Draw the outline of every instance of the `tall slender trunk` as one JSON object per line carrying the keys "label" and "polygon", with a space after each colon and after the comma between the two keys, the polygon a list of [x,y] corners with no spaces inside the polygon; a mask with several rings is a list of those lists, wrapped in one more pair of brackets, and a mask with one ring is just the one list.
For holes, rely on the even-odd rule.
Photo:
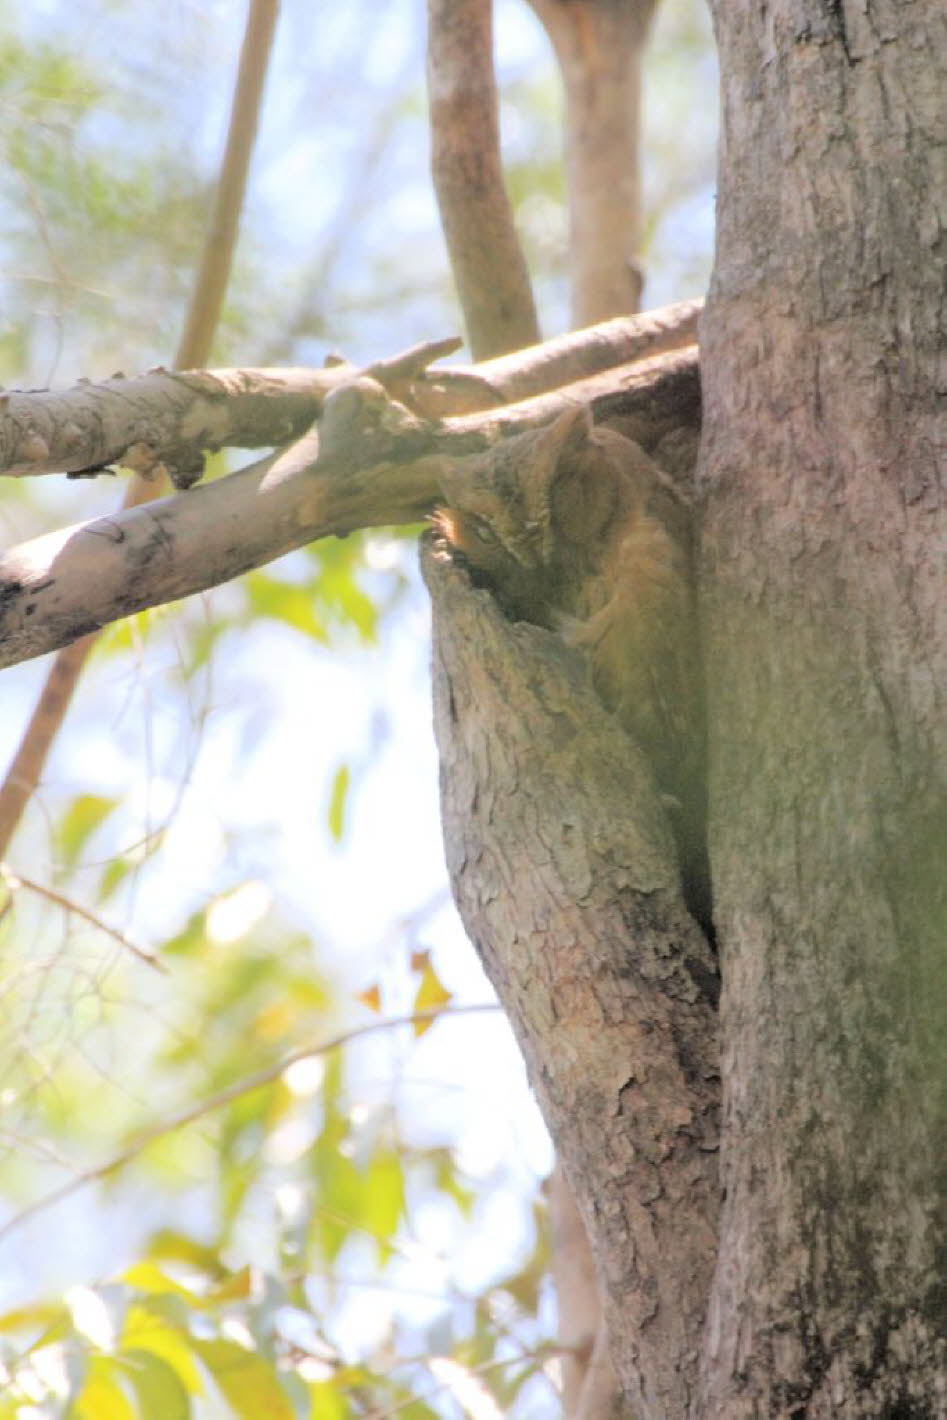
{"label": "tall slender trunk", "polygon": [[724,98],[717,264],[701,339],[704,398],[702,589],[710,693],[712,857],[723,956],[724,1208],[704,1365],[703,1417],[947,1416],[944,1133],[947,1042],[945,738],[942,552],[943,386],[945,238],[944,93],[947,88],[947,13],[936,0],[900,7],[716,1]]}

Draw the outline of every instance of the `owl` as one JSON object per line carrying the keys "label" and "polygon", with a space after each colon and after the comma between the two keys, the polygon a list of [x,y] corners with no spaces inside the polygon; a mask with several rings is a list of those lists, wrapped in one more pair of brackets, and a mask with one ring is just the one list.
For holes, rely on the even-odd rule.
{"label": "owl", "polygon": [[445,504],[432,515],[435,540],[441,552],[464,564],[475,584],[489,588],[507,618],[551,628],[584,654],[597,695],[648,757],[678,844],[684,889],[690,908],[706,928],[710,925],[709,876],[706,865],[704,742],[700,669],[695,620],[691,509],[673,483],[637,444],[610,428],[594,428],[586,406],[576,406],[545,427],[510,439],[465,467],[456,466],[444,475]]}

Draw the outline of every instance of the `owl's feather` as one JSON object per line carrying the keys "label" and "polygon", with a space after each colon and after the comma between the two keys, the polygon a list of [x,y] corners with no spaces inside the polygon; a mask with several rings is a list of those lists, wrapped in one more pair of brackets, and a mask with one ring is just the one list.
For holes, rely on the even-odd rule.
{"label": "owl's feather", "polygon": [[553,628],[586,654],[596,692],[648,756],[658,788],[668,804],[680,852],[685,891],[694,912],[708,925],[710,909],[704,838],[704,756],[699,671],[694,612],[690,510],[670,480],[637,444],[612,430],[593,428],[586,407],[577,405],[544,429],[508,440],[502,447],[445,476],[445,504],[432,518],[440,546],[465,563],[475,581],[490,588],[507,617]]}

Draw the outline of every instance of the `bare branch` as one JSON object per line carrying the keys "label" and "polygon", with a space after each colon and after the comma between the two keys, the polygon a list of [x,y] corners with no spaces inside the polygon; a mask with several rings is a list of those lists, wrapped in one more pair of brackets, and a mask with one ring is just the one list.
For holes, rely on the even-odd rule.
{"label": "bare branch", "polygon": [[0,473],[14,476],[101,469],[118,463],[154,478],[164,466],[181,486],[189,486],[201,470],[203,452],[228,446],[248,448],[280,446],[300,437],[319,415],[329,392],[363,374],[373,376],[394,396],[428,417],[456,415],[519,401],[586,376],[681,347],[694,340],[702,302],[687,300],[637,316],[621,317],[481,364],[429,370],[428,365],[459,348],[457,338],[427,342],[361,369],[345,362],[326,369],[229,369],[175,373],[160,369],[135,378],[118,377],[99,383],[83,383],[67,391],[8,392],[0,397]]}
{"label": "bare branch", "polygon": [[[602,1306],[594,1263],[585,1227],[561,1164],[557,1163],[546,1184],[550,1233],[550,1266],[557,1297],[558,1337],[562,1348],[562,1403],[564,1420],[610,1420],[612,1400],[618,1392],[618,1383],[609,1365],[602,1316]],[[600,1368],[608,1382],[603,1387],[596,1383],[593,1397],[588,1382],[593,1353],[601,1351]]]}
{"label": "bare branch", "polygon": [[527,268],[513,222],[500,159],[496,85],[493,66],[492,0],[428,0],[429,28],[428,74],[432,151],[432,177],[473,358],[480,360],[538,342],[539,328]]}
{"label": "bare branch", "polygon": [[443,428],[459,439],[463,433],[478,435],[485,445],[550,421],[567,408],[581,402],[590,405],[596,422],[615,422],[625,434],[650,452],[666,436],[682,428],[696,430],[700,423],[700,383],[697,347],[689,346],[651,359],[611,368],[534,397],[475,414],[444,421]]}
{"label": "bare branch", "polygon": [[117,463],[152,480],[165,468],[178,486],[190,486],[203,471],[203,453],[229,445],[248,448],[277,446],[300,436],[319,414],[326,394],[360,372],[351,366],[338,366],[325,370],[219,370],[176,373],[161,369],[130,379],[118,377],[96,384],[85,382],[67,391],[9,392],[0,397],[0,470],[7,475],[98,472]]}
{"label": "bare branch", "polygon": [[320,537],[345,534],[362,527],[410,523],[421,519],[438,499],[446,465],[483,450],[509,436],[540,426],[576,403],[588,403],[597,417],[615,420],[647,450],[680,425],[695,427],[699,420],[699,380],[695,348],[597,375],[531,400],[437,424],[423,421],[387,398],[380,384],[364,378],[337,389],[326,401],[320,437],[314,430],[279,454],[183,494],[51,533],[12,549],[0,559],[0,665],[8,665],[56,648],[120,617],[206,589]]}
{"label": "bare branch", "polygon": [[[95,641],[95,634],[83,636],[67,645],[55,658],[0,789],[0,857],[5,855],[22,815],[40,780],[48,754],[68,710],[77,679]],[[57,643],[53,642],[48,649],[54,649]]]}
{"label": "bare branch", "polygon": [[638,315],[621,316],[473,366],[456,366],[427,371],[423,379],[414,385],[410,402],[419,412],[431,417],[457,415],[525,399],[612,368],[645,359],[692,344],[696,340],[698,320],[704,304],[700,299],[679,302]]}

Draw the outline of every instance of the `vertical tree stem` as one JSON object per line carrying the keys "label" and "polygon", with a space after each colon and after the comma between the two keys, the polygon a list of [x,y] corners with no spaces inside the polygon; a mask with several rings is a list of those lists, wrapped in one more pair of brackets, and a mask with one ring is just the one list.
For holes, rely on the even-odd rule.
{"label": "vertical tree stem", "polygon": [[561,68],[566,98],[566,153],[570,216],[570,261],[573,291],[573,325],[584,326],[638,309],[643,279],[636,258],[641,232],[639,129],[641,56],[655,0],[529,0],[548,33]]}
{"label": "vertical tree stem", "polygon": [[498,108],[492,50],[492,0],[429,0],[428,82],[432,144],[432,174],[458,296],[464,314],[469,344],[476,361],[539,342],[539,329],[527,268],[515,229],[504,182],[499,147]]}

